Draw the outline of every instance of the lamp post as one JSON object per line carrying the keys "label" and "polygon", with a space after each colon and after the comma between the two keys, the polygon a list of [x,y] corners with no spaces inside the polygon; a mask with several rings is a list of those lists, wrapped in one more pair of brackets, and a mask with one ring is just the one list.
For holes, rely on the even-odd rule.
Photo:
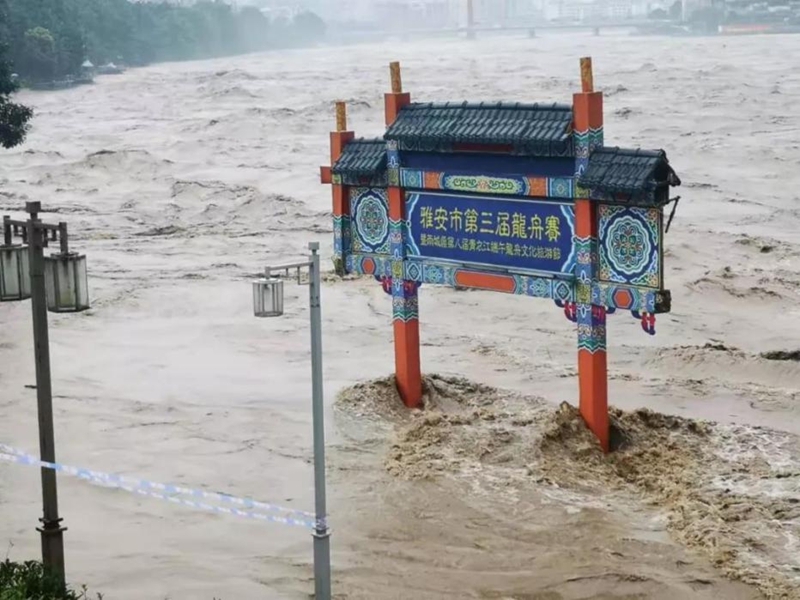
{"label": "lamp post", "polygon": [[319,244],[313,241],[307,246],[311,252],[308,261],[304,262],[270,267],[266,269],[265,277],[253,282],[254,312],[256,317],[274,317],[283,315],[283,280],[273,276],[273,272],[283,272],[288,277],[290,271],[295,271],[297,282],[301,284],[301,272],[307,268],[309,272],[309,288],[311,332],[313,445],[314,459],[315,495],[314,567],[315,579],[315,600],[331,600],[330,533],[327,522],[326,497],[324,409],[323,401],[322,370],[321,305],[320,293],[321,288]]}
{"label": "lamp post", "polygon": [[[56,459],[52,402],[52,394],[47,311],[60,312],[79,312],[89,308],[88,288],[85,256],[69,252],[66,222],[55,225],[44,223],[38,218],[41,208],[40,202],[28,202],[25,206],[30,218],[26,221],[16,221],[7,216],[3,217],[3,244],[0,248],[0,301],[17,301],[31,298],[32,302],[40,455],[42,461],[54,463]],[[63,533],[66,529],[59,515],[56,472],[51,469],[41,468],[43,504],[43,516],[40,520],[41,524],[42,561],[46,570],[59,578],[61,584],[65,585]],[[56,240],[60,243],[60,253],[45,258],[43,249]],[[24,245],[13,245],[14,236],[22,238]]]}

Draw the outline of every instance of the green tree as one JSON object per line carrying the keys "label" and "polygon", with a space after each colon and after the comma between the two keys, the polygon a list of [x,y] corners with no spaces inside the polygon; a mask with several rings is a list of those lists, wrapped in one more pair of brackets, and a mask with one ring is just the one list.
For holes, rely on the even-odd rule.
{"label": "green tree", "polygon": [[0,143],[5,148],[12,148],[22,143],[29,129],[29,122],[33,115],[33,111],[26,106],[12,102],[10,96],[17,88],[16,82],[12,79],[8,61],[4,59],[8,48],[3,45],[0,49],[0,95]]}
{"label": "green tree", "polygon": [[80,66],[86,58],[99,65],[111,62],[133,65],[141,65],[156,61],[192,59],[228,55],[276,47],[294,46],[317,42],[325,35],[325,23],[314,13],[302,13],[292,22],[281,20],[271,21],[255,7],[233,8],[229,2],[221,0],[199,0],[191,6],[163,1],[97,0],[0,0],[0,4],[7,8],[7,17],[0,35],[8,44],[12,63],[22,79],[62,79],[80,73]]}
{"label": "green tree", "polygon": [[[59,579],[46,571],[41,563],[32,561],[21,563],[12,562],[7,559],[0,563],[0,599],[9,600],[88,600],[89,596],[85,588],[79,591],[65,588]],[[97,599],[102,600],[102,596],[98,594]]]}
{"label": "green tree", "polygon": [[11,148],[22,143],[29,128],[29,122],[33,115],[32,110],[25,106],[11,102],[10,96],[18,89],[17,81],[12,77],[12,72],[8,58],[9,14],[6,0],[0,0],[0,144],[5,148]]}
{"label": "green tree", "polygon": [[55,42],[52,34],[47,28],[37,27],[24,32],[24,48],[23,61],[19,66],[34,79],[41,80],[51,80],[55,78],[57,67],[57,60]]}

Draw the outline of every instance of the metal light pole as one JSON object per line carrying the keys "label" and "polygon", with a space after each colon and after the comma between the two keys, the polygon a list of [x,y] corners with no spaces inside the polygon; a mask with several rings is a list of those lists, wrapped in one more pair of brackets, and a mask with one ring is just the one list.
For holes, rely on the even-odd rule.
{"label": "metal light pole", "polygon": [[[30,215],[27,225],[31,282],[31,290],[39,429],[39,440],[41,461],[56,463],[53,414],[48,323],[44,269],[44,251],[43,232],[38,215],[41,206],[37,203],[27,203],[26,207]],[[40,520],[43,526],[37,529],[41,534],[43,564],[65,583],[63,532],[67,529],[61,526],[62,520],[59,516],[56,473],[54,469],[41,468],[43,503],[43,516]]]}
{"label": "metal light pole", "polygon": [[312,391],[313,441],[314,464],[315,510],[314,552],[315,600],[331,600],[330,530],[327,522],[325,444],[323,389],[321,320],[321,280],[319,251],[319,243],[313,242],[308,245],[311,254],[306,262],[270,267],[266,268],[266,278],[254,282],[254,309],[256,316],[280,316],[283,312],[283,280],[271,277],[274,271],[284,271],[287,277],[290,271],[294,271],[299,284],[302,269],[309,269],[309,290],[311,333]]}
{"label": "metal light pole", "polygon": [[314,450],[315,502],[316,528],[314,535],[315,585],[316,597],[322,600],[331,600],[330,531],[327,524],[325,446],[322,357],[321,316],[321,286],[320,263],[318,252],[319,243],[309,243],[311,252],[309,297],[310,301],[312,371],[312,403]]}
{"label": "metal light pole", "polygon": [[[18,221],[3,217],[4,243],[0,250],[5,256],[15,256],[16,261],[4,260],[0,266],[0,282],[21,282],[14,288],[15,294],[5,292],[0,297],[4,301],[23,300],[30,296],[32,303],[40,456],[43,462],[56,463],[47,311],[64,312],[78,312],[89,308],[85,257],[69,252],[66,222],[55,225],[44,223],[38,218],[41,208],[40,202],[28,202],[25,206],[30,218],[26,221]],[[41,468],[43,510],[42,525],[36,529],[41,533],[42,559],[46,571],[57,577],[63,587],[65,579],[63,532],[67,530],[62,524],[58,509],[57,479],[55,470]],[[59,241],[61,253],[48,257],[44,257],[44,249],[51,242]],[[23,247],[12,245],[14,235],[20,237],[27,243],[28,262],[22,260]],[[30,279],[30,294],[21,283],[28,275]]]}

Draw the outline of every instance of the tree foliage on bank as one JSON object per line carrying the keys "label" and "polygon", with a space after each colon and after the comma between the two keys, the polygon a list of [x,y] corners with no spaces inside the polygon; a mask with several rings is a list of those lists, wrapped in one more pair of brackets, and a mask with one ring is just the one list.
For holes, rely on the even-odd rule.
{"label": "tree foliage on bank", "polygon": [[[28,124],[33,115],[32,111],[28,107],[11,102],[10,96],[18,89],[18,84],[12,77],[11,65],[8,58],[9,50],[4,40],[0,37],[0,145],[6,148],[10,148],[19,145],[24,139],[28,129]],[[0,1],[0,36],[4,30],[8,19],[7,7]]]}
{"label": "tree foliage on bank", "polygon": [[169,3],[133,2],[126,0],[0,0],[0,12],[5,11],[8,17],[0,26],[0,40],[8,45],[15,70],[24,79],[38,81],[63,78],[80,73],[81,65],[87,58],[97,65],[111,62],[135,66],[156,62],[213,57],[311,43],[324,34],[324,23],[315,15],[308,13],[299,16],[291,22],[272,22],[255,7],[234,8],[220,0],[202,0],[189,6]]}
{"label": "tree foliage on bank", "polygon": [[[7,559],[0,564],[0,600],[89,600],[89,596],[85,589],[78,592],[63,587],[58,578],[47,573],[40,562],[32,561],[21,563],[12,562]],[[95,598],[102,600],[102,595],[98,594]]]}
{"label": "tree foliage on bank", "polygon": [[7,59],[7,47],[0,45],[0,144],[5,148],[11,148],[22,143],[29,128],[28,124],[33,115],[32,109],[10,101],[11,94],[17,90],[18,85],[11,77],[10,65]]}

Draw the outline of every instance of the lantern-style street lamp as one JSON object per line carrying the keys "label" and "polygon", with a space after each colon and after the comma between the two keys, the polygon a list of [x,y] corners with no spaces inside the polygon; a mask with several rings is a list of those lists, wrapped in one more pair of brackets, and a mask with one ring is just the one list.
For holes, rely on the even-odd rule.
{"label": "lantern-style street lamp", "polygon": [[253,281],[253,297],[254,315],[259,318],[270,317],[283,316],[284,294],[283,279],[271,276],[271,271],[268,267],[264,278]]}
{"label": "lantern-style street lamp", "polygon": [[[47,311],[60,312],[78,312],[89,308],[89,299],[85,256],[69,252],[66,222],[55,225],[44,223],[38,218],[41,208],[40,202],[28,202],[25,206],[30,218],[26,221],[16,221],[7,216],[3,218],[3,244],[0,248],[0,301],[16,301],[32,298],[32,304],[40,447],[41,461],[56,463],[54,433]],[[64,530],[58,510],[56,471],[42,467],[41,471],[43,494],[43,516],[41,520],[42,558],[45,569],[65,583],[63,536]],[[45,258],[44,249],[51,242],[60,242],[60,253]],[[24,245],[13,245],[13,237],[21,237]]]}
{"label": "lantern-style street lamp", "polygon": [[87,275],[86,256],[75,253],[59,253],[45,258],[45,275],[47,295],[47,308],[52,312],[60,313],[67,312],[79,312],[89,308],[88,280]]}
{"label": "lantern-style street lamp", "polygon": [[3,246],[0,246],[0,302],[17,301],[30,298],[29,255],[28,247],[21,245],[13,245],[9,233]]}
{"label": "lantern-style street lamp", "polygon": [[311,254],[306,262],[270,267],[266,269],[265,277],[253,282],[254,315],[258,317],[274,317],[283,315],[284,295],[283,279],[273,276],[273,272],[282,272],[288,277],[290,271],[294,271],[297,282],[302,284],[301,273],[307,268],[309,275],[311,338],[313,442],[315,485],[315,512],[314,551],[315,595],[316,600],[331,600],[330,531],[327,525],[324,421],[321,324],[321,288],[320,261],[318,253],[319,243],[313,242],[308,245]]}

